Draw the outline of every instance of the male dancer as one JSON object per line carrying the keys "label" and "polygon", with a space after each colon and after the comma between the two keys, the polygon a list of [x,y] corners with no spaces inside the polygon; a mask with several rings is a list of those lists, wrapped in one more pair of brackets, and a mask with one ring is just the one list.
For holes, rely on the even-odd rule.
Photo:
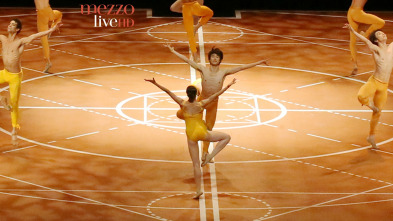
{"label": "male dancer", "polygon": [[[176,12],[182,12],[184,25],[187,35],[189,42],[189,46],[192,53],[193,60],[196,62],[199,62],[199,57],[197,51],[195,36],[196,31],[203,25],[207,23],[213,15],[213,11],[209,8],[203,5],[203,0],[176,0],[176,2],[171,5],[170,10]],[[201,17],[196,25],[194,27],[194,16]]]}
{"label": "male dancer", "polygon": [[358,99],[362,105],[365,105],[370,108],[373,112],[370,124],[370,131],[367,140],[372,146],[373,149],[379,149],[376,145],[375,138],[375,129],[378,123],[381,113],[381,111],[385,104],[386,104],[388,84],[393,67],[393,43],[386,45],[387,36],[381,31],[377,30],[370,34],[370,40],[366,38],[362,35],[356,32],[350,25],[346,24],[344,27],[349,29],[353,33],[362,41],[366,43],[366,44],[372,52],[376,68],[372,76],[368,80],[360,89],[358,93]]}
{"label": "male dancer", "polygon": [[[223,53],[219,48],[214,48],[208,53],[208,57],[210,65],[208,68],[195,62],[189,59],[185,56],[179,53],[170,45],[166,44],[165,46],[173,53],[178,57],[190,65],[201,73],[202,83],[202,90],[198,100],[202,100],[207,98],[217,92],[221,90],[226,76],[237,73],[238,72],[255,66],[261,64],[267,65],[267,60],[261,60],[257,62],[229,69],[220,69],[220,64],[223,58]],[[217,99],[205,107],[206,111],[205,122],[206,120],[207,129],[211,131],[213,129],[216,119],[218,103],[218,97]],[[202,162],[206,157],[208,153],[209,142],[204,142],[203,147]],[[178,113],[178,117],[181,118],[181,113]]]}
{"label": "male dancer", "polygon": [[12,139],[13,145],[17,146],[17,129],[21,129],[18,123],[19,114],[18,101],[19,103],[20,89],[21,81],[23,76],[23,72],[21,66],[21,56],[23,52],[25,45],[30,43],[34,39],[47,35],[57,29],[59,25],[56,25],[48,31],[37,33],[20,39],[18,35],[22,28],[22,23],[17,19],[13,19],[8,26],[8,37],[0,34],[0,40],[2,44],[2,55],[4,67],[4,70],[0,71],[0,84],[5,83],[5,82],[9,83],[10,100],[11,110],[11,117],[13,130],[12,131]]}
{"label": "male dancer", "polygon": [[[368,38],[370,34],[374,31],[383,27],[385,23],[385,21],[374,15],[365,13],[363,10],[363,8],[367,0],[352,0],[352,3],[348,11],[347,16],[348,22],[352,27],[357,32],[359,24],[367,24],[371,26],[368,29],[364,34],[365,37]],[[357,51],[356,44],[356,37],[354,33],[350,31],[350,48],[352,59],[354,63],[354,68],[351,74],[351,76],[357,75],[358,69],[356,53]]]}
{"label": "male dancer", "polygon": [[[49,0],[34,0],[37,12],[37,26],[38,32],[47,31],[48,29],[49,22],[52,22],[50,27],[53,27],[60,22],[61,22],[62,17],[62,13],[60,11],[56,10],[52,10],[49,4]],[[48,40],[48,36],[45,36],[41,37],[41,41],[43,49],[44,57],[44,58],[46,62],[46,66],[44,70],[45,73],[48,73],[50,68],[52,65],[50,59],[50,52]]]}

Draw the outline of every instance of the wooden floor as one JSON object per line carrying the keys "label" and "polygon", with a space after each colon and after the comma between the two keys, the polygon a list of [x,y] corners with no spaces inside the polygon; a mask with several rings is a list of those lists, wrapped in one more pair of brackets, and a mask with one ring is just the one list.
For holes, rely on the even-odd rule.
{"label": "wooden floor", "polygon": [[[132,16],[136,26],[128,28],[94,28],[94,15],[81,15],[79,9],[65,9],[61,33],[53,33],[51,40],[52,74],[41,73],[45,66],[39,40],[35,41],[25,49],[22,61],[24,76],[20,101],[21,111],[20,143],[18,149],[11,145],[9,112],[0,108],[0,220],[201,220],[281,220],[343,220],[348,221],[371,220],[393,220],[393,80],[390,81],[388,100],[378,126],[377,141],[381,150],[371,151],[366,140],[371,112],[357,101],[357,92],[374,70],[374,62],[365,45],[359,44],[359,76],[347,78],[352,68],[348,46],[348,30],[340,28],[346,23],[346,12],[243,12],[240,18],[214,18],[199,32],[202,57],[215,45],[224,51],[223,69],[268,58],[270,66],[260,66],[235,74],[238,81],[220,100],[216,129],[231,134],[232,141],[215,159],[215,163],[204,168],[204,196],[198,201],[191,198],[195,190],[192,168],[184,132],[184,122],[175,117],[178,107],[161,91],[142,79],[152,77],[181,96],[185,96],[185,88],[198,75],[162,45],[168,41],[181,53],[188,56],[188,47],[181,18],[147,18],[147,11],[139,10]],[[36,32],[35,9],[1,9],[0,30],[4,35],[11,17],[19,17],[23,23],[22,35],[26,36]],[[376,13],[387,21],[384,30],[391,40],[393,36],[393,15],[389,13]],[[7,84],[1,84],[1,94],[8,96]]]}

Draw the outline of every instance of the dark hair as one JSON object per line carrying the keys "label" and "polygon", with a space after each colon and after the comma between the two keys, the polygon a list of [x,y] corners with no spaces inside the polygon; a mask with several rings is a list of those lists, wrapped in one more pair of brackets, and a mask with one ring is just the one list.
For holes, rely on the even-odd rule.
{"label": "dark hair", "polygon": [[379,31],[381,31],[381,29],[380,29],[373,31],[369,36],[369,40],[374,44],[378,46],[378,42],[377,42],[378,40],[376,36],[376,33]]}
{"label": "dark hair", "polygon": [[208,59],[209,61],[212,54],[217,54],[220,58],[220,62],[223,58],[223,52],[218,48],[213,47],[209,53],[208,54]]}
{"label": "dark hair", "polygon": [[16,26],[17,29],[20,29],[17,31],[17,35],[22,29],[22,23],[19,19],[15,18],[16,19],[12,19],[11,21],[15,21],[17,25]]}
{"label": "dark hair", "polygon": [[186,92],[189,99],[189,102],[193,102],[196,98],[197,92],[197,88],[195,86],[191,85],[187,87]]}

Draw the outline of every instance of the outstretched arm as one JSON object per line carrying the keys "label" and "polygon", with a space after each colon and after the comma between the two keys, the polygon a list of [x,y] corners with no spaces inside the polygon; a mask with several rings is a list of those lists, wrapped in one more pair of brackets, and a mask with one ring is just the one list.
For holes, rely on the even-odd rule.
{"label": "outstretched arm", "polygon": [[156,82],[154,78],[153,79],[149,80],[151,79],[145,79],[145,81],[150,82],[155,85],[162,90],[168,94],[174,101],[180,105],[182,105],[183,101],[184,100],[180,98],[173,93],[169,90]]}
{"label": "outstretched arm", "polygon": [[46,31],[40,32],[21,39],[23,44],[28,44],[32,41],[37,38],[39,38],[53,32],[54,31],[63,24],[59,23],[57,24],[53,27],[50,29]]}
{"label": "outstretched arm", "polygon": [[266,65],[268,65],[267,62],[267,60],[260,60],[260,61],[253,63],[240,66],[235,68],[229,69],[227,69],[225,75],[229,75],[234,74],[240,71],[254,67],[257,65],[262,64],[262,63]]}
{"label": "outstretched arm", "polygon": [[174,46],[173,48],[169,43],[164,44],[165,48],[166,47],[174,54],[182,60],[190,65],[195,69],[199,71],[202,71],[203,66],[201,65],[200,65],[192,60],[189,59],[185,56],[181,54],[174,50]]}
{"label": "outstretched arm", "polygon": [[345,24],[343,28],[347,28],[357,36],[357,38],[358,38],[362,41],[366,43],[366,44],[370,49],[374,51],[378,51],[378,47],[374,44],[368,39],[362,35],[360,34],[351,27],[351,25],[347,24]]}
{"label": "outstretched arm", "polygon": [[236,83],[236,79],[234,78],[231,83],[230,83],[225,87],[220,90],[220,91],[201,101],[200,102],[202,106],[203,107],[204,107],[213,101],[219,96],[232,86],[232,85]]}

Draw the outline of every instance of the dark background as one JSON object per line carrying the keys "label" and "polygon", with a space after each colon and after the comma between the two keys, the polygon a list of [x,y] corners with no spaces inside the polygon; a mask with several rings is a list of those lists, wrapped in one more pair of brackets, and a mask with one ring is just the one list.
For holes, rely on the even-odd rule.
{"label": "dark background", "polygon": [[[347,10],[351,4],[351,0],[235,0],[205,0],[205,4],[215,12],[215,16],[234,16],[234,11],[239,9],[258,10],[279,10],[326,11],[347,11]],[[132,4],[136,9],[141,8],[152,8],[154,16],[168,16],[179,15],[169,11],[169,6],[176,0],[50,0],[51,8],[80,8],[81,4]],[[393,11],[393,0],[369,0],[364,7],[365,11]],[[34,7],[34,0],[0,0],[0,7]]]}

